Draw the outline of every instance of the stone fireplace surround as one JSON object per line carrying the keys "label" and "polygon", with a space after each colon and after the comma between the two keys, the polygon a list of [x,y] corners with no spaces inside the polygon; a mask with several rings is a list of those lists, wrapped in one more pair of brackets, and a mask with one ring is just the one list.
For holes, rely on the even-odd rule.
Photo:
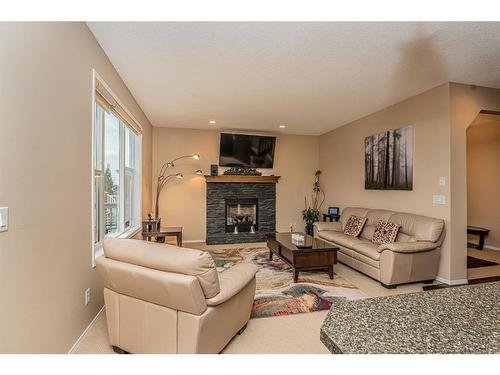
{"label": "stone fireplace surround", "polygon": [[[274,233],[276,228],[276,184],[279,177],[275,176],[206,176],[207,185],[206,192],[206,242],[208,245],[256,242],[265,242],[267,233]],[[258,221],[258,229],[253,233],[248,232],[232,233],[226,233],[226,200],[252,200],[257,199]]]}

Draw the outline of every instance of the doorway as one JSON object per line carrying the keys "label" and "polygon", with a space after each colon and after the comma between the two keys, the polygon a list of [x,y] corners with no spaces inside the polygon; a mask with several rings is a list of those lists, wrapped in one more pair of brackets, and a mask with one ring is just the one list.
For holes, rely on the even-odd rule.
{"label": "doorway", "polygon": [[467,277],[469,281],[477,280],[485,278],[500,278],[500,112],[482,110],[468,128],[466,133],[467,149]]}

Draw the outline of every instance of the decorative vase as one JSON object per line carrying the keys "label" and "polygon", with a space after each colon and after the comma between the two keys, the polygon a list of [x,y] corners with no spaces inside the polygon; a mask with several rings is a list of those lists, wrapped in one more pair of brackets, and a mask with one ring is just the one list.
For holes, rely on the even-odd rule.
{"label": "decorative vase", "polygon": [[305,229],[306,233],[307,234],[311,236],[313,236],[313,224],[311,223],[306,223]]}

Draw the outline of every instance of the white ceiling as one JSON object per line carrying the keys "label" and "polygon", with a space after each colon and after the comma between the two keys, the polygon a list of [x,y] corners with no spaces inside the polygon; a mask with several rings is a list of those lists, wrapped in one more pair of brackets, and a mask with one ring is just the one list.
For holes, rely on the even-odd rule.
{"label": "white ceiling", "polygon": [[[89,27],[153,125],[164,127],[246,129],[318,135],[362,117],[445,82],[450,81],[500,88],[500,23],[378,23],[360,22],[294,23],[225,23],[217,22],[193,23],[171,22],[90,22]],[[278,129],[280,123],[286,123],[286,129]],[[216,125],[208,124],[213,119],[217,121]]]}

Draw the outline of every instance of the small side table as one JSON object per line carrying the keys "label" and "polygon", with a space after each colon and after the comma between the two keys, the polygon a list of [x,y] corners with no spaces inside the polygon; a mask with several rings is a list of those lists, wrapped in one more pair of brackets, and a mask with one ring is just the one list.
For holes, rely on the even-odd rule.
{"label": "small side table", "polygon": [[182,247],[182,227],[161,227],[158,231],[150,232],[143,232],[142,234],[143,240],[152,241],[152,238],[155,238],[156,242],[163,243],[165,242],[165,238],[171,236],[176,236],[176,242],[177,246]]}
{"label": "small side table", "polygon": [[473,247],[479,249],[477,250],[482,250],[484,246],[485,238],[489,233],[490,230],[485,228],[478,227],[472,226],[467,226],[467,232],[468,234],[477,235],[479,236],[479,241],[478,245],[477,245],[470,243],[466,244],[470,247]]}
{"label": "small side table", "polygon": [[323,217],[323,221],[326,222],[328,218],[331,223],[334,219],[337,223],[338,219],[339,221],[340,215],[335,215],[325,214],[324,212]]}

